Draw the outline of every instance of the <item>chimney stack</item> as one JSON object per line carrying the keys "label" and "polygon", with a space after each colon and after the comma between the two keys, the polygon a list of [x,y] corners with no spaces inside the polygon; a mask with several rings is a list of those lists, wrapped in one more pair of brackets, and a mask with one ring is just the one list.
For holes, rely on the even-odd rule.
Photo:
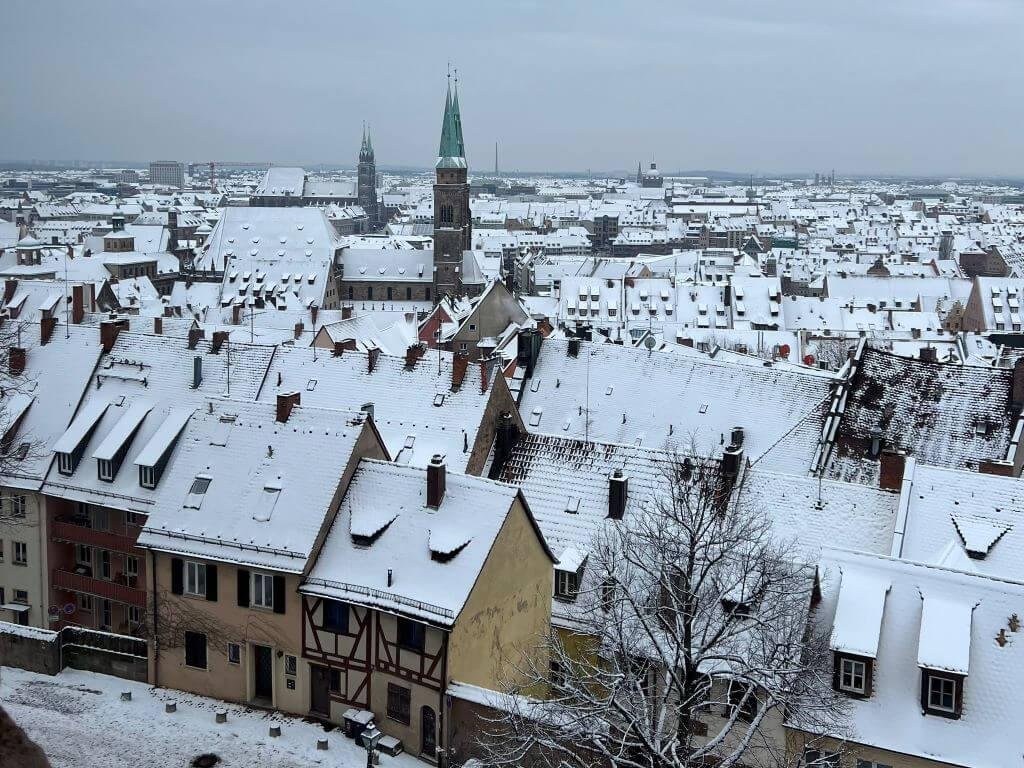
{"label": "chimney stack", "polygon": [[341,309],[341,318],[344,320],[352,318],[353,308],[351,304],[344,304]]}
{"label": "chimney stack", "polygon": [[532,377],[542,339],[539,330],[532,328],[524,328],[519,331],[517,339],[517,365],[519,369],[523,370],[525,379]]}
{"label": "chimney stack", "polygon": [[53,331],[57,323],[57,317],[45,317],[40,320],[41,337],[40,341],[41,345],[47,344],[52,336]]}
{"label": "chimney stack", "polygon": [[316,328],[316,324],[318,316],[319,308],[316,304],[310,305],[311,321],[311,327],[315,332]]}
{"label": "chimney stack", "polygon": [[568,347],[567,352],[568,356],[573,357],[578,357],[580,349],[580,340],[577,338],[570,338],[568,341]]}
{"label": "chimney stack", "polygon": [[451,390],[457,390],[461,387],[467,371],[469,363],[468,355],[460,352],[455,354],[453,358],[452,377]]}
{"label": "chimney stack", "polygon": [[333,355],[337,357],[341,357],[345,348],[345,342],[341,341],[334,341],[333,346]]}
{"label": "chimney stack", "polygon": [[416,363],[425,353],[425,345],[418,343],[409,346],[407,349],[405,359],[405,367],[410,369],[415,367]]}
{"label": "chimney stack", "polygon": [[434,454],[427,468],[427,507],[434,509],[438,509],[445,495],[446,483],[446,466],[443,457],[439,454]]}
{"label": "chimney stack", "polygon": [[162,335],[163,329],[162,317],[154,317],[154,334],[158,335]]}
{"label": "chimney stack", "polygon": [[625,477],[621,469],[616,469],[609,478],[609,492],[608,519],[621,520],[623,517],[626,504],[628,489],[628,478]]}
{"label": "chimney stack", "polygon": [[188,336],[187,340],[188,344],[188,349],[194,350],[196,347],[200,339],[204,338],[204,332],[201,328],[193,327],[188,330]]}
{"label": "chimney stack", "polygon": [[126,321],[121,321],[110,319],[102,321],[100,325],[100,338],[102,347],[104,352],[110,352],[119,334],[120,330],[127,327]]}
{"label": "chimney stack", "polygon": [[504,411],[498,416],[495,439],[495,455],[493,465],[496,471],[492,479],[496,479],[499,475],[510,456],[519,438],[519,429],[510,411]]}
{"label": "chimney stack", "polygon": [[906,460],[906,456],[903,452],[891,451],[885,451],[881,454],[880,462],[879,487],[884,490],[893,490],[898,492],[901,488]]}
{"label": "chimney stack", "polygon": [[4,295],[4,304],[8,303],[13,297],[17,289],[18,281],[11,279],[5,280]]}
{"label": "chimney stack", "polygon": [[294,338],[299,339],[302,334],[304,330],[304,324],[300,321],[295,324],[294,329]]}
{"label": "chimney stack", "polygon": [[195,356],[193,362],[193,380],[192,389],[198,389],[202,382],[202,360],[201,356]]}
{"label": "chimney stack", "polygon": [[367,349],[367,355],[368,373],[373,373],[380,353],[380,349],[376,347],[371,347]]}
{"label": "chimney stack", "polygon": [[294,407],[300,404],[300,393],[296,391],[287,393],[279,393],[277,396],[276,421],[283,423],[287,422]]}
{"label": "chimney stack", "polygon": [[27,353],[25,348],[19,347],[10,347],[8,352],[9,362],[9,372],[11,376],[19,376],[25,371]]}
{"label": "chimney stack", "polygon": [[221,347],[228,337],[228,331],[215,331],[212,336],[211,345],[211,353],[215,354],[218,353]]}
{"label": "chimney stack", "polygon": [[72,287],[72,304],[71,321],[75,324],[80,324],[84,317],[84,286],[79,284]]}
{"label": "chimney stack", "polygon": [[240,324],[241,320],[242,305],[237,303],[232,305],[232,311],[231,320],[232,324],[236,325]]}

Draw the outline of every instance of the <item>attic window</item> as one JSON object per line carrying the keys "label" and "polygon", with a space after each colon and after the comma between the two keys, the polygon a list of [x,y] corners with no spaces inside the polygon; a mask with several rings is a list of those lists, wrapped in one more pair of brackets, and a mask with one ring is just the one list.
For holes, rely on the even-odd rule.
{"label": "attic window", "polygon": [[314,391],[316,387],[317,383],[317,379],[310,379],[307,383],[306,387],[306,391]]}
{"label": "attic window", "polygon": [[433,401],[433,405],[436,407],[440,407],[443,405],[445,398],[445,393],[437,393]]}
{"label": "attic window", "polygon": [[535,427],[539,425],[542,417],[543,409],[538,407],[538,408],[533,409],[529,421],[529,425]]}
{"label": "attic window", "polygon": [[211,477],[204,475],[197,475],[194,479],[183,506],[188,508],[199,509],[212,480]]}
{"label": "attic window", "polygon": [[569,496],[567,500],[566,507],[565,511],[570,514],[578,514],[580,505],[580,498],[575,496]]}
{"label": "attic window", "polygon": [[280,478],[274,480],[269,480],[265,485],[262,492],[256,502],[253,514],[253,520],[260,522],[266,522],[270,520],[282,489]]}

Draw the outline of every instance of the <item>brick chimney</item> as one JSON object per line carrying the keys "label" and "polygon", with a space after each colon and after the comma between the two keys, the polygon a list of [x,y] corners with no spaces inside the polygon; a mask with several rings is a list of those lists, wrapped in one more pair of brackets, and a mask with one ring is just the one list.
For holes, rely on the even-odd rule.
{"label": "brick chimney", "polygon": [[380,349],[376,347],[371,347],[367,349],[367,355],[368,373],[373,373],[380,353]]}
{"label": "brick chimney", "polygon": [[353,308],[351,304],[344,304],[341,309],[341,318],[344,320],[352,318]]}
{"label": "brick chimney", "polygon": [[232,324],[236,325],[240,324],[241,320],[242,304],[232,304],[232,311],[231,320]]}
{"label": "brick chimney", "polygon": [[84,317],[84,285],[74,285],[72,288],[72,306],[71,319],[73,324],[80,324]]}
{"label": "brick chimney", "polygon": [[193,350],[195,349],[200,339],[204,338],[205,334],[202,328],[195,327],[189,328],[187,340],[189,350]]}
{"label": "brick chimney", "polygon": [[57,323],[57,317],[45,317],[40,320],[41,337],[40,341],[41,345],[47,344],[52,336],[55,327]]}
{"label": "brick chimney", "polygon": [[901,487],[907,455],[901,452],[889,451],[883,451],[880,457],[880,464],[879,485],[880,489],[899,491]]}
{"label": "brick chimney", "polygon": [[9,362],[9,372],[11,376],[17,376],[22,374],[25,370],[27,353],[25,348],[19,347],[11,347],[8,352]]}
{"label": "brick chimney", "polygon": [[221,348],[223,344],[228,338],[228,331],[215,331],[212,336],[210,353],[217,354]]}
{"label": "brick chimney", "polygon": [[504,465],[509,458],[519,438],[519,429],[511,412],[505,411],[498,416],[495,434],[494,466],[499,474],[502,470]]}
{"label": "brick chimney", "polygon": [[427,507],[434,509],[438,509],[442,502],[445,494],[446,486],[446,466],[443,457],[439,454],[435,454],[432,458],[427,469]]}
{"label": "brick chimney", "polygon": [[4,302],[5,304],[12,299],[17,289],[18,281],[11,279],[5,280],[4,293]]}
{"label": "brick chimney", "polygon": [[426,347],[421,343],[409,345],[406,351],[405,360],[405,366],[410,369],[415,367],[417,361],[424,355]]}
{"label": "brick chimney", "polygon": [[452,390],[456,390],[461,387],[467,371],[469,363],[468,355],[460,352],[455,355],[453,359],[452,374],[452,382],[451,386]]}
{"label": "brick chimney", "polygon": [[345,341],[333,341],[333,355],[340,358],[343,354],[345,347]]}
{"label": "brick chimney", "polygon": [[163,308],[163,317],[169,318],[173,317],[174,313],[173,308],[169,305],[165,305]]}
{"label": "brick chimney", "polygon": [[304,330],[304,324],[300,321],[295,324],[294,329],[294,338],[299,339],[302,334]]}
{"label": "brick chimney", "polygon": [[163,331],[163,317],[154,317],[154,334],[158,335],[162,335]]}
{"label": "brick chimney", "polygon": [[109,352],[116,341],[120,331],[125,324],[120,321],[107,319],[101,322],[100,327],[100,340],[104,352]]}
{"label": "brick chimney", "polygon": [[628,492],[628,479],[623,473],[621,469],[616,469],[609,478],[609,493],[608,512],[607,516],[609,519],[622,520],[624,514]]}
{"label": "brick chimney", "polygon": [[319,308],[317,305],[314,304],[310,306],[311,322],[311,326],[314,331],[316,328],[316,324],[318,316]]}
{"label": "brick chimney", "polygon": [[296,391],[287,393],[280,393],[277,395],[276,412],[276,421],[283,423],[287,422],[294,407],[300,404],[300,393]]}
{"label": "brick chimney", "polygon": [[580,339],[576,338],[570,338],[568,341],[567,355],[571,357],[578,357],[580,349]]}

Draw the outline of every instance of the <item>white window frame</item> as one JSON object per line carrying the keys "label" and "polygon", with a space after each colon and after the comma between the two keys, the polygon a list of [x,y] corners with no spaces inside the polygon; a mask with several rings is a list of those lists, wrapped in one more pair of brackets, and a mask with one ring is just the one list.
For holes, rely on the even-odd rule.
{"label": "white window frame", "polygon": [[10,507],[12,517],[19,518],[23,518],[26,516],[27,508],[27,497],[22,494],[15,494],[10,497]]}
{"label": "white window frame", "polygon": [[[568,599],[575,599],[579,592],[579,577],[577,573],[564,570],[555,569],[555,596]],[[576,579],[575,588],[573,588],[572,582],[573,576]]]}
{"label": "white window frame", "polygon": [[207,593],[207,571],[206,564],[194,561],[185,561],[183,577],[183,593],[186,595],[205,598]]}
{"label": "white window frame", "polygon": [[[845,657],[842,657],[840,662],[839,686],[842,691],[857,694],[865,694],[867,687],[867,664],[862,661]],[[857,682],[858,677],[860,682],[858,686]]]}
{"label": "white window frame", "polygon": [[269,610],[274,609],[273,592],[273,575],[260,572],[253,572],[251,578],[251,602],[252,606]]}
{"label": "white window frame", "polygon": [[156,471],[155,467],[151,466],[140,465],[140,483],[144,488],[153,489],[156,487]]}
{"label": "white window frame", "polygon": [[74,470],[74,463],[71,454],[67,452],[57,452],[58,462],[58,470],[60,474],[67,475],[73,474]]}
{"label": "white window frame", "polygon": [[103,459],[97,459],[98,469],[98,475],[100,480],[108,482],[112,482],[114,478],[114,472],[113,463],[111,460]]}
{"label": "white window frame", "polygon": [[125,576],[129,578],[133,577],[137,578],[139,574],[139,560],[136,556],[126,555],[125,558]]}
{"label": "white window frame", "polygon": [[27,566],[28,562],[27,542],[13,541],[13,547],[12,562],[16,565]]}
{"label": "white window frame", "polygon": [[[928,703],[929,709],[939,712],[951,714],[955,714],[956,710],[957,687],[958,683],[955,679],[934,675],[929,675],[928,698]],[[948,707],[936,702],[935,697],[937,693],[940,698],[948,695],[951,699],[951,703]],[[937,684],[941,690],[936,691]],[[944,690],[949,686],[949,691]]]}

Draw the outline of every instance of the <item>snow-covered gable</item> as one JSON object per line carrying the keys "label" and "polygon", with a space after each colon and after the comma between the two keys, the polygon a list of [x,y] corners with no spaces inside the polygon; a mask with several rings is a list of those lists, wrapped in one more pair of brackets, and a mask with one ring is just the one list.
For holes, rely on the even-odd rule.
{"label": "snow-covered gable", "polygon": [[894,554],[911,560],[963,570],[1024,583],[1024,490],[1019,479],[946,468],[933,467],[915,461],[912,480],[903,490],[906,520],[899,548]]}
{"label": "snow-covered gable", "polygon": [[[1018,691],[1024,686],[1024,644],[1011,625],[1024,604],[1024,585],[888,558],[830,550],[822,560],[822,599],[815,616],[828,627],[833,625],[840,590],[850,569],[891,586],[885,601],[870,698],[850,700],[850,725],[856,742],[917,757],[935,763],[982,768],[1005,768],[1020,759]],[[958,720],[922,713],[921,698],[922,667],[965,676],[962,712]]]}
{"label": "snow-covered gable", "polygon": [[[569,355],[570,341],[550,338],[544,342],[533,376],[523,387],[520,408],[524,421],[536,430],[569,437],[657,448],[688,448],[693,441],[701,452],[721,445],[736,425],[744,428],[744,452],[753,462],[784,438],[802,439],[810,445],[799,452],[809,457],[792,466],[792,472],[806,471],[834,377],[819,371],[732,364],[702,357],[660,353],[613,344],[580,343],[577,357]],[[799,430],[800,424],[810,424],[809,430]],[[787,469],[773,463],[772,468]]]}
{"label": "snow-covered gable", "polygon": [[[295,573],[302,572],[328,515],[344,473],[363,430],[370,428],[364,414],[295,406],[284,424],[275,420],[276,405],[222,400],[211,401],[192,416],[169,464],[138,542],[141,547]],[[197,477],[208,481],[197,486]]]}
{"label": "snow-covered gable", "polygon": [[[426,471],[365,458],[359,465],[346,492],[334,524],[301,591],[419,618],[444,627],[453,625],[466,602],[497,535],[511,511],[519,490],[512,486],[466,475],[447,473],[443,500],[436,510],[426,506]],[[370,544],[362,543],[370,529],[377,536]]]}
{"label": "snow-covered gable", "polygon": [[358,410],[367,405],[373,408],[374,421],[394,461],[424,468],[435,453],[446,456],[449,468],[464,472],[481,425],[491,389],[482,392],[479,366],[471,364],[460,388],[452,390],[452,356],[430,352],[410,367],[404,357],[375,354],[372,372],[369,363],[371,352],[345,351],[340,357],[321,349],[280,347],[275,355],[260,395],[261,400],[271,403],[279,392],[301,391],[302,403],[319,407]]}
{"label": "snow-covered gable", "polygon": [[[45,490],[52,495],[102,505],[121,505],[144,514],[160,491],[161,483],[155,489],[142,486],[138,466],[151,440],[166,429],[167,420],[180,420],[179,410],[209,408],[209,398],[218,399],[226,396],[254,400],[273,353],[273,348],[250,345],[231,345],[230,378],[229,387],[227,348],[212,354],[210,341],[200,340],[192,351],[183,339],[121,331],[110,352],[102,355],[72,423],[52,448],[54,452],[75,453],[81,457],[71,472],[61,472],[57,462],[49,470]],[[111,477],[101,480],[99,461],[113,461]],[[201,360],[201,382],[193,388],[196,357]]]}

